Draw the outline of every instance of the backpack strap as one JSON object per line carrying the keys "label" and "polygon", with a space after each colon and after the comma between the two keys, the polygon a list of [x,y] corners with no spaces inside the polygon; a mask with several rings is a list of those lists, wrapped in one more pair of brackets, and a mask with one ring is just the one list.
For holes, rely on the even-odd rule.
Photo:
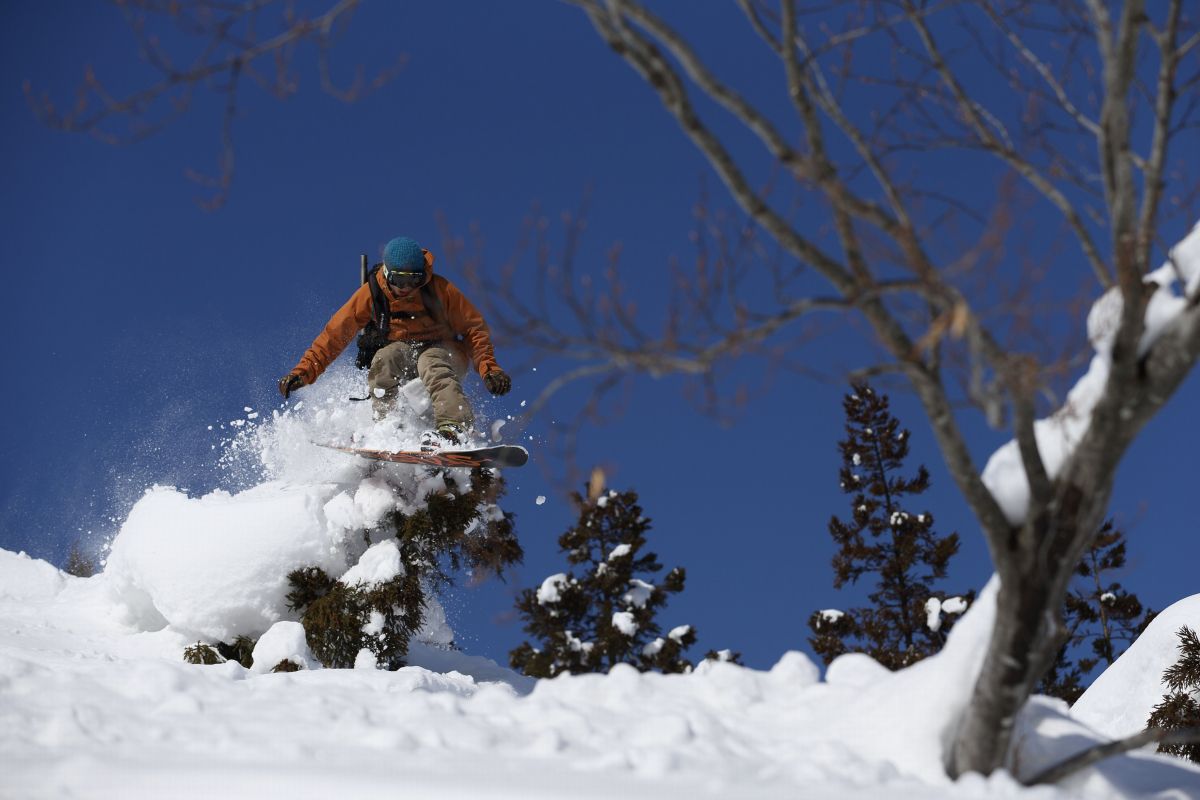
{"label": "backpack strap", "polygon": [[377,264],[369,271],[367,278],[373,306],[373,319],[378,326],[380,331],[386,335],[390,329],[390,305],[376,278],[377,273],[381,265]]}

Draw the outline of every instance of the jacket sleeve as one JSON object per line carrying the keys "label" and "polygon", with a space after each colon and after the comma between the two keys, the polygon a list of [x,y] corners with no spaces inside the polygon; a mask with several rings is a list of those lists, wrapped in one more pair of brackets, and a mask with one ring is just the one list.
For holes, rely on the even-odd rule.
{"label": "jacket sleeve", "polygon": [[359,331],[371,321],[372,305],[369,286],[364,283],[355,293],[332,317],[293,370],[292,374],[300,374],[307,384],[313,383],[341,353]]}
{"label": "jacket sleeve", "polygon": [[439,291],[447,316],[447,320],[456,334],[461,334],[468,349],[468,354],[475,365],[478,374],[482,377],[499,368],[495,356],[489,328],[480,313],[459,289],[447,280],[443,280],[435,288]]}

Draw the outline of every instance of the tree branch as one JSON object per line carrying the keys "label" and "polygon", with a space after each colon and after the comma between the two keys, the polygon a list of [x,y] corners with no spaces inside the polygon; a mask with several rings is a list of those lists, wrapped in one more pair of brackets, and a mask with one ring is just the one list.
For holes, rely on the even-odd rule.
{"label": "tree branch", "polygon": [[1176,729],[1151,728],[1126,738],[1089,747],[1065,760],[1041,771],[1029,778],[1021,781],[1026,786],[1057,783],[1074,774],[1106,759],[1155,743],[1173,745],[1200,742],[1200,728]]}

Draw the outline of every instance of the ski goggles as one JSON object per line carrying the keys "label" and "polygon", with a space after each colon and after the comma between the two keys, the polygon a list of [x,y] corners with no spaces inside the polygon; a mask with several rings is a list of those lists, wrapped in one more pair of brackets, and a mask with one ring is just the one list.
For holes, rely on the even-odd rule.
{"label": "ski goggles", "polygon": [[420,287],[425,281],[426,275],[424,270],[418,271],[411,271],[391,270],[385,268],[385,278],[392,287],[400,289],[410,289]]}

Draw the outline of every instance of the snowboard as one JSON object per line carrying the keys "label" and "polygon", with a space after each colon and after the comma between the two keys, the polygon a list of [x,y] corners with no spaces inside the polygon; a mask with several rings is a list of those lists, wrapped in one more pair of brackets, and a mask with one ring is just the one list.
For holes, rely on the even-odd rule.
{"label": "snowboard", "polygon": [[513,445],[503,445],[465,450],[405,451],[392,451],[345,446],[315,442],[320,446],[373,460],[397,463],[416,464],[438,467],[497,467],[501,468],[520,467],[527,463],[530,454],[525,448]]}

